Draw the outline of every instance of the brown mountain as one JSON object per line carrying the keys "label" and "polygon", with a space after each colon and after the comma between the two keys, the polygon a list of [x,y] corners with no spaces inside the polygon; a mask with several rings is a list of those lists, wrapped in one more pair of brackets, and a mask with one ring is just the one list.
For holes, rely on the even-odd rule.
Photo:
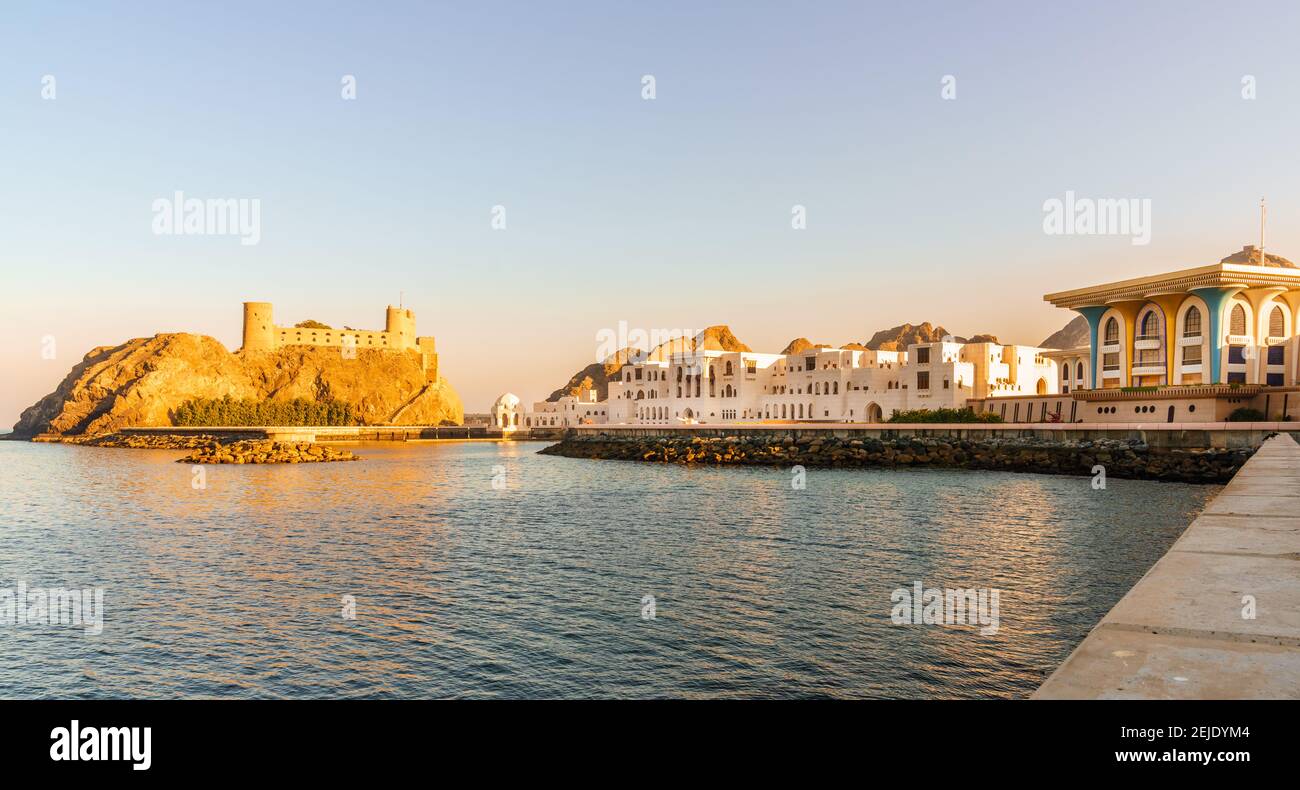
{"label": "brown mountain", "polygon": [[603,362],[593,363],[576,372],[565,385],[550,394],[546,400],[553,402],[562,397],[572,395],[581,397],[583,392],[594,389],[600,401],[608,397],[608,381],[618,375],[625,363],[635,360],[665,361],[671,354],[685,351],[704,350],[737,351],[750,352],[750,348],[739,340],[726,325],[715,325],[707,328],[693,337],[681,337],[662,343],[649,351],[628,347],[620,350]]}
{"label": "brown mountain", "polygon": [[799,337],[789,342],[786,346],[780,353],[783,354],[797,354],[812,348],[833,348],[828,344],[821,343],[815,344],[803,337]]}
{"label": "brown mountain", "polygon": [[1084,316],[1078,315],[1059,330],[1048,337],[1038,344],[1040,347],[1052,349],[1072,349],[1090,344],[1090,331],[1088,323]]}
{"label": "brown mountain", "polygon": [[13,431],[18,437],[38,434],[97,435],[132,426],[171,426],[170,412],[188,399],[230,396],[235,399],[274,400],[341,400],[353,404],[357,421],[367,424],[437,425],[446,422],[461,424],[464,414],[459,396],[445,379],[427,382],[418,353],[356,349],[356,359],[344,359],[338,349],[297,346],[255,355],[233,354],[211,336],[171,333],[127,341],[120,346],[95,348],[78,363],[54,391],[23,412]]}
{"label": "brown mountain", "polygon": [[[867,348],[872,350],[903,351],[909,344],[937,342],[950,334],[944,327],[931,325],[929,321],[916,325],[908,323],[877,332],[865,344]],[[998,342],[997,336],[990,334],[978,334],[969,338],[953,336],[957,342]]]}

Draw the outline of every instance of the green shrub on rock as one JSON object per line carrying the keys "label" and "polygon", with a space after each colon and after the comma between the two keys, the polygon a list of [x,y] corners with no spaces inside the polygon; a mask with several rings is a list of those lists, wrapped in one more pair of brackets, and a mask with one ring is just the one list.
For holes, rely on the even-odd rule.
{"label": "green shrub on rock", "polygon": [[984,412],[976,412],[968,407],[963,408],[942,408],[935,410],[924,409],[900,411],[895,410],[886,422],[893,423],[1002,423],[1003,419],[996,414]]}

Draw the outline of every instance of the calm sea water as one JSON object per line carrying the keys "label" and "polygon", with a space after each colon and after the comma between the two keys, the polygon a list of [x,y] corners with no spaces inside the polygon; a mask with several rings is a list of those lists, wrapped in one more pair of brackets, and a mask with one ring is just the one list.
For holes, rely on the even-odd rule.
{"label": "calm sea water", "polygon": [[[0,588],[97,586],[105,589],[105,628],[98,636],[70,626],[0,624],[0,697],[833,697],[974,698],[1027,696],[1170,545],[1217,487],[1116,480],[1097,492],[1088,479],[983,472],[809,470],[805,490],[793,490],[788,469],[690,468],[537,456],[541,443],[361,444],[362,463],[205,467],[207,489],[196,489],[179,453],[0,442]],[[935,587],[998,588],[1000,629],[987,637],[968,627],[894,625],[890,592],[916,581]],[[346,595],[355,596],[355,620],[342,616]],[[642,617],[647,594],[655,598],[655,619]]]}

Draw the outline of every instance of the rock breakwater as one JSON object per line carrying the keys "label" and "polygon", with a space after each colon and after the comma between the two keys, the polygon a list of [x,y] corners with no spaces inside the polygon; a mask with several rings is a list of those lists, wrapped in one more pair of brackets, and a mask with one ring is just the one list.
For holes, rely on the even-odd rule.
{"label": "rock breakwater", "polygon": [[179,463],[201,464],[233,464],[304,463],[360,460],[360,457],[347,450],[340,450],[309,442],[279,442],[268,440],[241,440],[225,444],[211,442],[190,455],[178,460]]}
{"label": "rock breakwater", "polygon": [[1074,475],[1095,475],[1100,465],[1108,477],[1208,483],[1226,483],[1253,453],[1253,449],[1172,449],[1151,447],[1138,440],[1067,440],[1014,437],[985,437],[977,439],[942,437],[879,437],[849,438],[827,435],[793,437],[771,436],[678,437],[628,436],[601,433],[572,436],[539,451],[544,454],[578,458],[645,461],[662,463],[832,467],[938,467]]}

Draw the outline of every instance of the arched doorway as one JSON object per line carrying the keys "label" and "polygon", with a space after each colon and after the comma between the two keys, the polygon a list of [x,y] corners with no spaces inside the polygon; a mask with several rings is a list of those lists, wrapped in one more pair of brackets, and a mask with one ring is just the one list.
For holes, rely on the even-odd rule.
{"label": "arched doorway", "polygon": [[866,410],[867,423],[883,423],[883,416],[882,409],[877,403],[870,403]]}
{"label": "arched doorway", "polygon": [[1048,394],[1048,386],[1045,378],[1041,378],[1037,381],[1036,390],[1038,395],[1044,395]]}

